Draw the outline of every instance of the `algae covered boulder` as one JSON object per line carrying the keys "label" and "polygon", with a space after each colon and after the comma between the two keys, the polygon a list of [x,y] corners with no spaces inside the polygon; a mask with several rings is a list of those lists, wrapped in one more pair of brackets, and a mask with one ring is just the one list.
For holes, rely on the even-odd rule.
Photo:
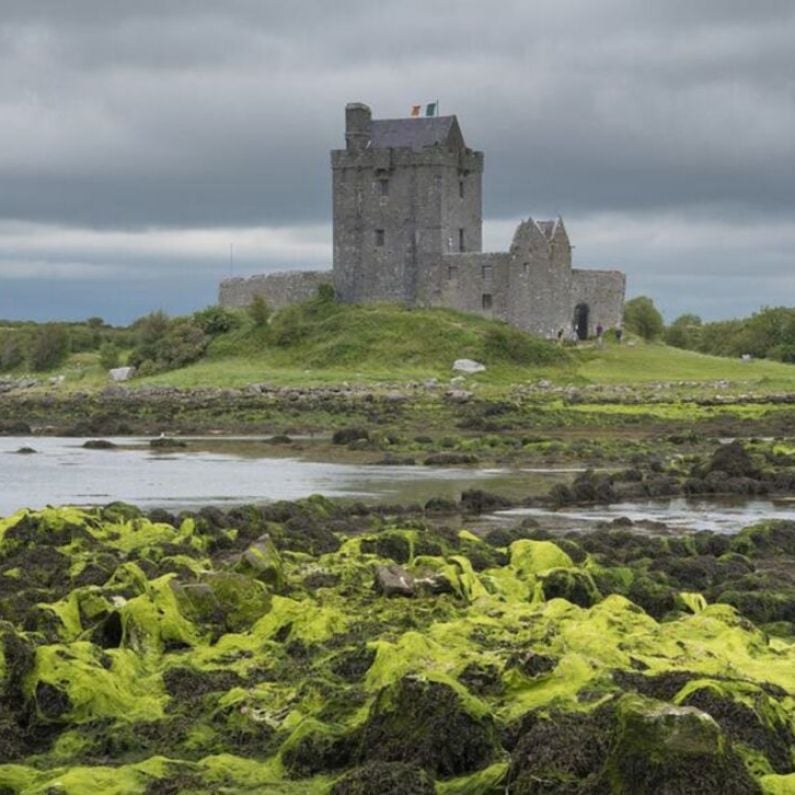
{"label": "algae covered boulder", "polygon": [[372,762],[349,772],[337,781],[331,790],[331,795],[434,795],[436,790],[432,780],[426,771],[417,765],[395,762]]}
{"label": "algae covered boulder", "polygon": [[274,543],[268,534],[263,534],[242,554],[235,567],[238,572],[251,576],[266,584],[271,590],[280,591],[284,585],[284,575],[282,561]]}
{"label": "algae covered boulder", "polygon": [[600,601],[602,597],[591,576],[588,572],[572,569],[553,569],[540,577],[545,599],[562,598],[581,607],[589,607]]}
{"label": "algae covered boulder", "polygon": [[472,772],[487,766],[493,759],[499,747],[493,720],[489,714],[478,715],[466,708],[459,695],[450,685],[408,676],[380,692],[362,729],[357,757],[361,761],[404,762],[420,766],[435,776],[447,778]]}
{"label": "algae covered boulder", "polygon": [[533,712],[526,716],[513,733],[520,734],[512,752],[506,791],[510,795],[531,795],[556,792],[577,793],[609,792],[609,788],[600,790],[599,786],[615,732],[615,716],[612,704],[591,713],[563,713],[554,711],[548,714]]}
{"label": "algae covered boulder", "polygon": [[759,786],[751,776],[713,718],[694,707],[679,707],[630,695],[622,698],[618,703],[619,735],[608,765],[608,774],[614,785],[613,791],[628,795],[649,795],[663,793],[674,795],[751,795],[762,792]]}

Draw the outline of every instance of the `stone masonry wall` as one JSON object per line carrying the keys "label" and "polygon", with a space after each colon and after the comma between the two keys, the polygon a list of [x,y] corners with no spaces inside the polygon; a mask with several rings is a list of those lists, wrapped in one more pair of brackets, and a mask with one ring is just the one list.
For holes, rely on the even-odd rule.
{"label": "stone masonry wall", "polygon": [[248,278],[237,277],[223,280],[219,288],[219,305],[226,308],[242,308],[248,306],[257,295],[262,297],[270,309],[275,311],[292,304],[308,300],[315,297],[320,286],[333,283],[332,271],[291,271],[252,276]]}
{"label": "stone masonry wall", "polygon": [[406,149],[353,151],[339,150],[332,152],[333,191],[334,261],[335,285],[339,299],[345,302],[370,301],[391,301],[423,305],[434,288],[429,270],[442,252],[458,252],[462,243],[465,251],[481,251],[481,179],[483,160],[481,153],[433,148],[422,153]]}
{"label": "stone masonry wall", "polygon": [[617,326],[622,320],[625,291],[625,273],[613,270],[585,270],[573,269],[571,281],[571,295],[574,306],[581,301],[589,306],[589,334],[594,335],[597,324],[601,324],[606,331]]}

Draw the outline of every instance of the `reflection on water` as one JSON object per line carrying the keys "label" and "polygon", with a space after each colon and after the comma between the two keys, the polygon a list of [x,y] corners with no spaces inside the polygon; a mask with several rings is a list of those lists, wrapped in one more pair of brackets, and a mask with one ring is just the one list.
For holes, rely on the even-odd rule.
{"label": "reflection on water", "polygon": [[795,520],[795,500],[779,500],[719,498],[711,500],[676,498],[675,499],[628,502],[615,505],[565,509],[553,511],[537,508],[517,509],[499,512],[496,516],[513,521],[522,517],[532,517],[539,520],[544,526],[553,526],[558,530],[587,530],[598,522],[608,522],[621,517],[629,518],[634,522],[663,522],[670,528],[693,530],[708,530],[721,533],[736,533],[742,528],[761,521],[776,519]]}
{"label": "reflection on water", "polygon": [[[522,495],[534,482],[542,493],[564,475],[553,472],[531,474],[505,470],[480,470],[468,468],[430,468],[422,466],[384,466],[320,463],[285,457],[265,457],[266,448],[256,439],[221,440],[203,439],[191,441],[189,448],[158,451],[150,449],[148,439],[111,438],[121,449],[109,450],[83,449],[83,439],[54,437],[0,438],[0,517],[23,507],[37,508],[49,504],[102,504],[120,499],[146,508],[161,507],[176,509],[296,499],[313,494],[400,503],[423,502],[434,496],[457,499],[465,488],[486,488]],[[14,451],[26,446],[36,449],[36,455],[16,455]]]}

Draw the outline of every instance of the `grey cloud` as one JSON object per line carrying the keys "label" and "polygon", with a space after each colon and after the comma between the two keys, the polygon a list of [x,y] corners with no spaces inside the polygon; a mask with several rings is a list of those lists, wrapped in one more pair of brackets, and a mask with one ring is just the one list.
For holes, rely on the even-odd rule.
{"label": "grey cloud", "polygon": [[[753,4],[743,0],[669,0],[663,3],[638,3],[634,0],[511,0],[486,5],[480,0],[326,1],[189,0],[185,2],[84,0],[4,0],[0,29],[0,218],[104,229],[239,227],[328,222],[330,213],[329,149],[343,145],[343,105],[351,99],[370,102],[376,116],[403,115],[413,101],[440,98],[443,112],[457,112],[468,144],[486,152],[485,212],[496,219],[532,214],[583,218],[602,212],[648,215],[675,211],[697,219],[718,219],[725,223],[790,219],[795,208],[795,8],[786,0]],[[777,246],[758,258],[774,263],[792,262],[792,248]],[[648,284],[643,252],[636,259],[637,284]],[[622,265],[635,255],[616,248],[615,262]]]}

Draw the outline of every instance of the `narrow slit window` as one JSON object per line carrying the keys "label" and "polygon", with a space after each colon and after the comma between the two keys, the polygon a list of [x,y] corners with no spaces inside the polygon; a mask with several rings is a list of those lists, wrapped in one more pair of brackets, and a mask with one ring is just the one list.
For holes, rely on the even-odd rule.
{"label": "narrow slit window", "polygon": [[484,293],[482,296],[482,309],[487,310],[492,310],[492,295]]}
{"label": "narrow slit window", "polygon": [[390,187],[389,184],[389,179],[383,178],[378,180],[379,184],[379,191],[381,196],[384,197],[388,196]]}
{"label": "narrow slit window", "polygon": [[523,272],[524,276],[529,276],[530,266],[529,262],[524,262],[523,265]]}
{"label": "narrow slit window", "polygon": [[464,253],[465,249],[465,232],[464,228],[459,228],[458,232],[459,244],[459,251]]}
{"label": "narrow slit window", "polygon": [[375,229],[375,245],[382,248],[385,244],[385,229]]}
{"label": "narrow slit window", "polygon": [[460,198],[464,198],[465,191],[465,187],[464,180],[459,180],[459,196]]}

